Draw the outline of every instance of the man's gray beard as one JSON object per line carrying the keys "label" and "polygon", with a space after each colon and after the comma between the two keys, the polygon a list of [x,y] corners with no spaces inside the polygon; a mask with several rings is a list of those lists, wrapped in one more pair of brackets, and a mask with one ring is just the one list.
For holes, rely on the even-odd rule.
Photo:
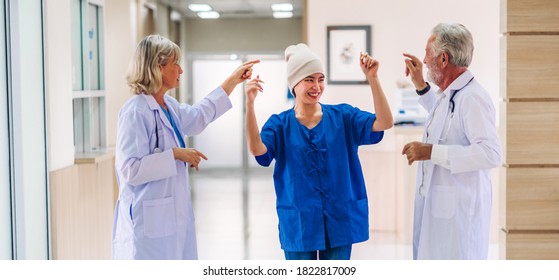
{"label": "man's gray beard", "polygon": [[433,78],[433,73],[430,69],[429,71],[428,69],[426,77],[428,82],[429,82],[433,84],[439,86],[438,82],[436,80],[434,76]]}
{"label": "man's gray beard", "polygon": [[429,69],[426,76],[427,81],[434,84],[435,83],[432,77],[431,72]]}

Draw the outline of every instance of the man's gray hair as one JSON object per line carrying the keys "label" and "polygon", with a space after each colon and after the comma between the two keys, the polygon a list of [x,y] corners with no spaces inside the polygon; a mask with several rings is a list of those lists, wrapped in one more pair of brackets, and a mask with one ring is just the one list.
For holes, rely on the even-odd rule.
{"label": "man's gray hair", "polygon": [[450,63],[459,67],[467,67],[471,64],[474,49],[473,40],[471,33],[464,25],[452,23],[440,23],[432,29],[432,35],[434,35],[435,39],[432,45],[435,56],[437,56],[442,52],[446,52],[449,56]]}

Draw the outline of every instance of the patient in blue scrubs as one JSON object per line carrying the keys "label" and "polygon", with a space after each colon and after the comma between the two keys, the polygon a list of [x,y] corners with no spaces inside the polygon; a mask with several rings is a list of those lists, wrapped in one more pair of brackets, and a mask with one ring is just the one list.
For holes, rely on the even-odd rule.
{"label": "patient in blue scrubs", "polygon": [[368,240],[369,234],[367,193],[358,154],[358,146],[378,143],[383,139],[383,131],[393,127],[392,114],[378,78],[379,63],[366,53],[355,54],[354,61],[357,68],[357,60],[370,85],[375,114],[361,110],[348,104],[327,105],[319,102],[325,88],[325,71],[319,58],[305,44],[291,45],[285,51],[287,66],[288,86],[295,98],[295,106],[291,109],[271,116],[259,132],[255,114],[254,102],[258,92],[263,92],[262,81],[259,76],[246,83],[247,107],[247,140],[249,149],[261,166],[269,166],[275,159],[274,180],[276,196],[276,207],[279,220],[279,237],[287,260],[348,260],[351,256],[352,244]]}

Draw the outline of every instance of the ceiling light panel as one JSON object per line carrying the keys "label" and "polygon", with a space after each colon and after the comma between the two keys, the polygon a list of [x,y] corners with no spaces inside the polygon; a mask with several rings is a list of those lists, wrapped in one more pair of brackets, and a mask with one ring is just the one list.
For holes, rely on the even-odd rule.
{"label": "ceiling light panel", "polygon": [[212,11],[212,9],[210,5],[206,4],[189,4],[188,7],[191,11],[196,12],[207,12]]}
{"label": "ceiling light panel", "polygon": [[205,19],[216,19],[220,17],[220,14],[218,12],[214,11],[211,11],[207,12],[198,12],[197,14],[200,18]]}
{"label": "ceiling light panel", "polygon": [[273,17],[276,18],[289,18],[293,17],[293,13],[291,12],[273,12]]}
{"label": "ceiling light panel", "polygon": [[291,3],[277,3],[271,5],[272,10],[276,12],[289,12],[293,11],[293,7]]}

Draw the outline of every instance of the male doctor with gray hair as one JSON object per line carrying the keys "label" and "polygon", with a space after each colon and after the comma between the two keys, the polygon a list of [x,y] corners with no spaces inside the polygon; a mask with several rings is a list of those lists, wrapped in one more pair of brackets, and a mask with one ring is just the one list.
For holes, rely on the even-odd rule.
{"label": "male doctor with gray hair", "polygon": [[[488,251],[492,198],[491,169],[496,167],[502,162],[501,148],[496,129],[496,112],[489,94],[478,82],[468,68],[471,62],[474,48],[472,35],[463,25],[442,23],[434,27],[427,42],[425,56],[422,63],[416,56],[405,54],[406,75],[410,76],[419,97],[419,102],[429,113],[422,142],[412,142],[405,145],[402,152],[407,157],[409,165],[418,160],[418,167],[415,198],[413,242],[413,259],[487,259]],[[431,88],[430,84],[424,81],[422,70],[423,62],[428,70],[427,77],[438,89]]]}

